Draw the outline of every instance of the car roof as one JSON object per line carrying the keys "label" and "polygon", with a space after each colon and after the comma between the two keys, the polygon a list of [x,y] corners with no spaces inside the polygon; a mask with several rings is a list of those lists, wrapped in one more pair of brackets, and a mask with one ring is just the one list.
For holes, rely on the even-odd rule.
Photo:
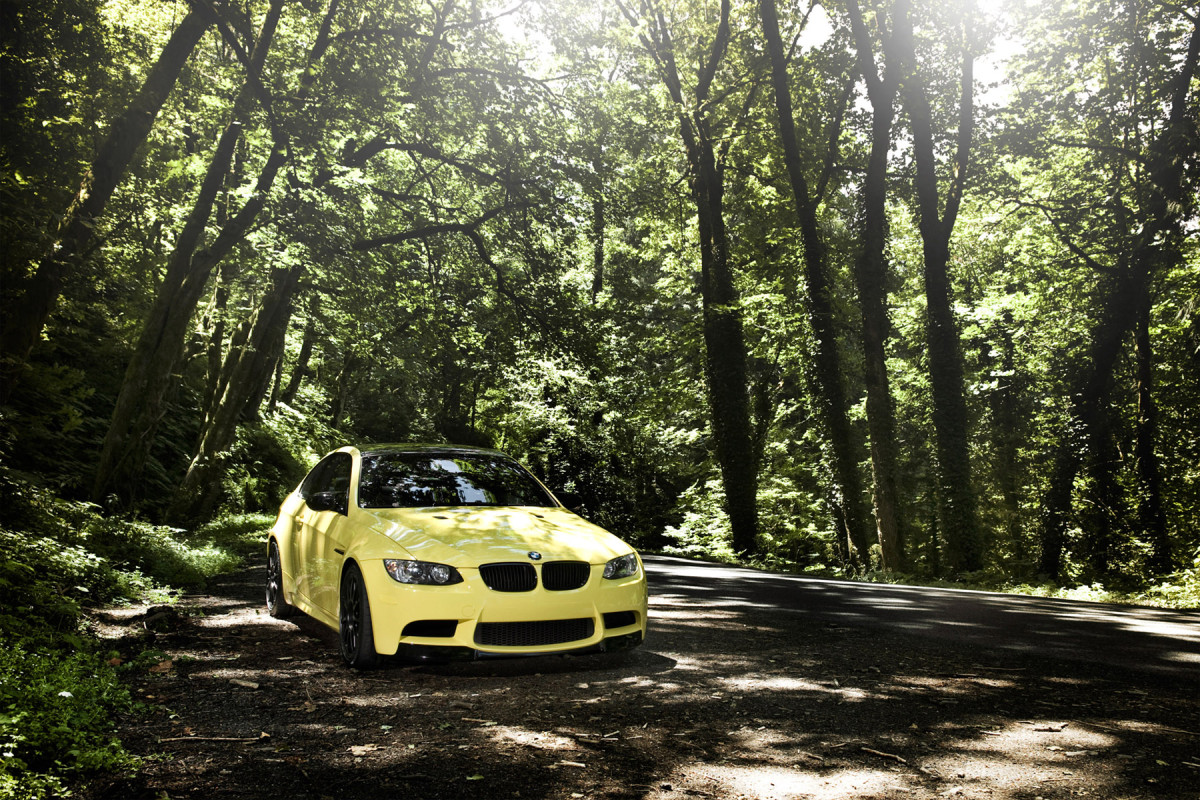
{"label": "car roof", "polygon": [[480,455],[499,456],[507,458],[512,457],[497,450],[467,445],[414,443],[397,443],[393,444],[376,444],[360,447],[360,453],[364,456],[378,455],[389,453],[422,453],[432,455]]}

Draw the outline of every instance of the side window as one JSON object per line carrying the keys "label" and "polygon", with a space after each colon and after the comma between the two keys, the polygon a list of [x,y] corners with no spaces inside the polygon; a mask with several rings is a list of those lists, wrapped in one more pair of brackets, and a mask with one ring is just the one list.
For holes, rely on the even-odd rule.
{"label": "side window", "polygon": [[347,494],[350,487],[351,470],[353,459],[349,453],[333,453],[321,461],[309,474],[302,483],[300,493],[302,498],[307,500],[314,494],[320,492],[333,491]]}
{"label": "side window", "polygon": [[330,457],[330,467],[328,471],[328,489],[348,498],[351,482],[351,474],[353,459],[349,453],[337,453]]}

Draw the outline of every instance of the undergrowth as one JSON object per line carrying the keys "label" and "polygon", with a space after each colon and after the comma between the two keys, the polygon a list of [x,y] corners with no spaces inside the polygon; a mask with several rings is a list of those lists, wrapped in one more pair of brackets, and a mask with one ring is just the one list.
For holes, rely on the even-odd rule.
{"label": "undergrowth", "polygon": [[153,525],[137,520],[101,517],[90,504],[62,500],[30,476],[0,467],[0,796],[29,800],[71,796],[72,788],[100,774],[122,774],[137,767],[114,734],[117,717],[138,709],[121,680],[121,672],[146,668],[136,656],[125,663],[86,630],[86,608],[104,603],[169,602],[172,587],[201,587],[207,578],[240,566],[244,557],[260,550],[271,518],[254,514],[225,517],[191,531]]}

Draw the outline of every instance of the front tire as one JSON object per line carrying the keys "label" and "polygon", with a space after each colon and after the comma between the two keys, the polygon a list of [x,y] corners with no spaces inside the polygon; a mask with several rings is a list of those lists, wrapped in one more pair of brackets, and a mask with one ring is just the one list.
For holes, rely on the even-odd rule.
{"label": "front tire", "polygon": [[348,666],[357,669],[369,669],[377,664],[378,656],[375,650],[369,602],[364,581],[357,565],[351,563],[343,573],[340,591],[339,618],[339,634],[341,655]]}
{"label": "front tire", "polygon": [[265,597],[267,610],[271,617],[278,619],[282,619],[292,616],[296,609],[286,600],[283,589],[282,563],[277,543],[273,539],[269,546]]}

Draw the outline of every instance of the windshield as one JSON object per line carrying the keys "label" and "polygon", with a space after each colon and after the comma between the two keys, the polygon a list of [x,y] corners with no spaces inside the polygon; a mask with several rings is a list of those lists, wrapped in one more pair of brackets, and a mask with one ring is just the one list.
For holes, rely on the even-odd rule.
{"label": "windshield", "polygon": [[519,464],[503,456],[483,454],[401,452],[386,452],[363,455],[357,505],[362,508],[390,508],[456,506],[527,506],[552,507],[557,505],[548,494]]}

